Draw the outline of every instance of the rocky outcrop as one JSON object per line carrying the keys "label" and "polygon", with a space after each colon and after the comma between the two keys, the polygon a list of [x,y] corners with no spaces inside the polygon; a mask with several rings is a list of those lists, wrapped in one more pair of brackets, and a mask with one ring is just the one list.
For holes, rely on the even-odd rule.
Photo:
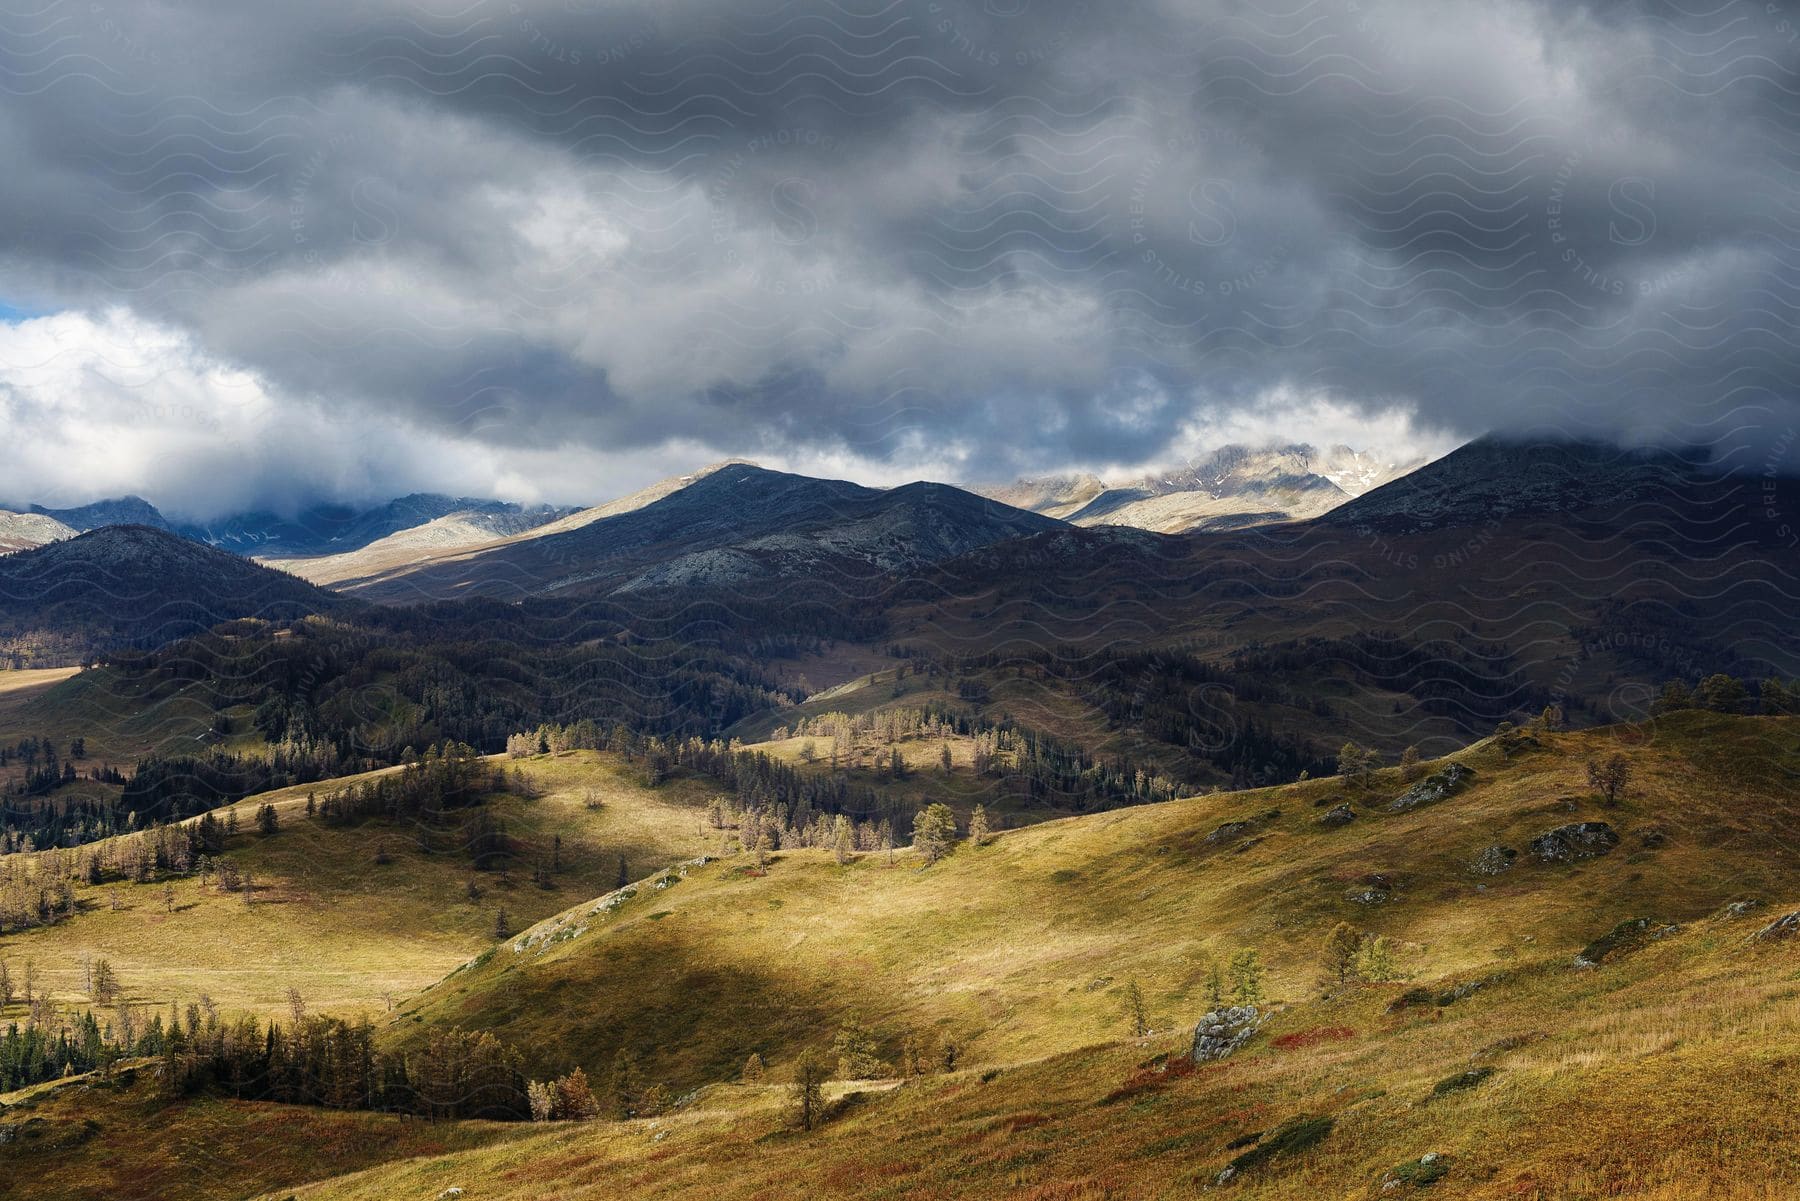
{"label": "rocky outcrop", "polygon": [[1344,898],[1358,904],[1371,906],[1384,904],[1394,899],[1394,892],[1402,882],[1401,877],[1385,872],[1370,872],[1362,877],[1357,885],[1346,891]]}
{"label": "rocky outcrop", "polygon": [[1517,851],[1512,848],[1501,845],[1492,845],[1482,850],[1470,864],[1470,870],[1476,874],[1486,876],[1496,876],[1504,873],[1512,868],[1517,857]]}
{"label": "rocky outcrop", "polygon": [[1335,828],[1347,825],[1355,820],[1356,814],[1348,803],[1342,803],[1334,807],[1318,818],[1318,824],[1330,828]]}
{"label": "rocky outcrop", "polygon": [[1631,953],[1650,943],[1679,932],[1679,927],[1649,918],[1638,918],[1621,922],[1606,934],[1587,945],[1575,958],[1574,965],[1579,968],[1590,968]]}
{"label": "rocky outcrop", "polygon": [[1754,940],[1767,942],[1780,941],[1794,938],[1800,934],[1800,909],[1778,918],[1764,927],[1752,936]]}
{"label": "rocky outcrop", "polygon": [[1453,763],[1418,782],[1394,799],[1387,807],[1389,812],[1405,812],[1443,800],[1464,788],[1473,774],[1472,770],[1461,764]]}
{"label": "rocky outcrop", "polygon": [[1262,1021],[1256,1006],[1236,1006],[1210,1012],[1201,1018],[1195,1029],[1191,1054],[1192,1062],[1201,1063],[1222,1060],[1241,1048],[1256,1032]]}
{"label": "rocky outcrop", "polygon": [[1606,822],[1580,822],[1559,827],[1538,836],[1531,841],[1530,850],[1543,863],[1567,863],[1603,855],[1619,845],[1620,837]]}

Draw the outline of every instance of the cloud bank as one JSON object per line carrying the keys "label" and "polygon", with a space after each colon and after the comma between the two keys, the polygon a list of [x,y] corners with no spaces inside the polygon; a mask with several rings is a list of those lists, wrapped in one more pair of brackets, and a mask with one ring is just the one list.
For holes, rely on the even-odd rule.
{"label": "cloud bank", "polygon": [[1248,6],[1223,0],[496,1],[435,7],[353,0],[282,6],[175,0],[155,7],[61,2],[6,10],[0,49],[0,154],[13,168],[0,208],[0,423],[13,450],[11,499],[81,498],[129,488],[185,512],[425,489],[592,501],[710,458],[737,455],[875,480],[966,478],[1167,461],[1258,430],[1301,439],[1327,427],[1406,451],[1500,427],[1718,446],[1726,457],[1758,462],[1796,426],[1797,36],[1780,11],[1757,0],[1577,6],[1504,0]]}

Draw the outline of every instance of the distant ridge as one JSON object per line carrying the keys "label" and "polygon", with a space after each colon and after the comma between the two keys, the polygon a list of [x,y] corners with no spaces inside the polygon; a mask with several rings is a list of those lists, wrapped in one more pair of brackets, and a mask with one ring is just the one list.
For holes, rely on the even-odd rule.
{"label": "distant ridge", "polygon": [[1426,460],[1410,459],[1394,462],[1340,445],[1321,451],[1306,443],[1257,449],[1233,444],[1176,468],[1110,485],[1092,474],[1022,479],[1011,484],[978,486],[973,489],[994,499],[1083,526],[1128,526],[1161,533],[1235,529],[1315,518],[1420,466]]}
{"label": "distant ridge", "polygon": [[647,491],[660,494],[644,503],[644,492],[614,504],[606,516],[575,515],[529,534],[364,580],[351,589],[369,598],[401,602],[466,595],[517,596],[735,586],[751,580],[830,578],[839,584],[936,562],[995,542],[1060,527],[1062,523],[943,484],[918,483],[883,491],[844,481],[815,479],[734,461]]}
{"label": "distant ridge", "polygon": [[298,579],[218,549],[206,547],[168,531],[141,525],[106,526],[60,541],[0,558],[0,654],[45,663],[129,645],[156,645],[203,630],[224,621],[246,617],[286,620],[345,607],[349,603]]}
{"label": "distant ridge", "polygon": [[1331,525],[1366,525],[1394,532],[1411,532],[1530,515],[1566,515],[1643,500],[1666,499],[1698,484],[1717,484],[1726,474],[1710,463],[1704,450],[1625,449],[1593,442],[1553,439],[1518,439],[1489,435],[1471,442],[1440,459],[1323,515],[1320,520]]}

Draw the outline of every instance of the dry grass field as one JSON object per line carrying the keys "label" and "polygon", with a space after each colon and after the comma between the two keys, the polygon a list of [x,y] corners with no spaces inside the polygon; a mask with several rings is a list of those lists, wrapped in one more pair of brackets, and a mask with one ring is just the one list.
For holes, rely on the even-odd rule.
{"label": "dry grass field", "polygon": [[[589,899],[490,949],[399,1006],[382,1038],[402,1047],[437,1025],[493,1028],[542,1072],[580,1063],[598,1077],[622,1044],[682,1102],[661,1117],[625,1122],[427,1127],[445,1146],[417,1150],[420,1126],[401,1119],[194,1101],[161,1118],[138,1088],[81,1100],[73,1085],[4,1120],[42,1119],[37,1148],[0,1147],[0,1189],[32,1179],[44,1197],[432,1198],[456,1187],[468,1198],[845,1196],[1119,1201],[1220,1195],[1279,1199],[1392,1197],[1427,1188],[1457,1198],[1775,1199],[1800,1194],[1800,1117],[1789,1102],[1800,1074],[1800,943],[1752,935],[1799,904],[1800,720],[1683,713],[1641,728],[1548,734],[1508,752],[1489,739],[1452,758],[1474,772],[1461,792],[1406,812],[1388,809],[1405,785],[1391,768],[1360,787],[1335,778],[1047,822],[925,864],[908,852],[838,863],[825,851],[780,852],[764,874],[739,855],[646,883],[606,908]],[[789,1128],[779,1083],[735,1084],[750,1051],[769,1062],[771,1082],[851,1020],[871,1027],[890,1066],[908,1034],[959,1045],[953,1072],[834,1086],[836,1116],[810,1135]],[[1206,1001],[1207,968],[1247,947],[1267,964],[1265,1024],[1232,1058],[1186,1071],[1182,1056]],[[129,1142],[155,1121],[198,1134],[209,1176],[150,1191],[76,1129],[90,1118]],[[1340,920],[1390,940],[1398,979],[1325,990],[1320,983],[1323,935]],[[1531,840],[1569,823],[1605,821],[1621,839],[1608,853],[1574,862],[1539,862]],[[296,1137],[277,1149],[226,1129],[278,1122],[379,1151],[331,1160]],[[1634,776],[1620,804],[1608,807],[1586,784],[1587,759],[1620,749]],[[1586,968],[1576,954],[1620,923],[1639,917],[1655,934]],[[1482,876],[1470,864],[1496,844],[1518,851],[1510,871]],[[1132,1034],[1126,992],[1139,985],[1152,1033]],[[1357,817],[1335,828],[1317,819],[1343,801]]]}
{"label": "dry grass field", "polygon": [[[536,759],[524,770],[538,796],[501,795],[489,802],[518,848],[519,865],[506,874],[473,871],[467,855],[422,852],[416,833],[375,823],[339,829],[305,818],[306,795],[327,792],[338,782],[298,787],[254,797],[218,811],[222,819],[235,809],[241,832],[231,840],[227,854],[252,878],[251,902],[195,878],[79,889],[80,912],[72,921],[0,939],[0,957],[18,969],[32,959],[39,979],[65,1002],[81,1003],[82,955],[110,958],[133,1001],[155,1006],[208,993],[224,1008],[285,1013],[287,988],[296,987],[316,1012],[384,1012],[388,1000],[422,988],[492,941],[497,911],[504,906],[515,929],[615,885],[621,856],[635,875],[716,847],[717,835],[705,827],[705,806],[715,790],[695,781],[675,780],[648,791],[615,759],[586,751]],[[535,854],[548,856],[560,836],[562,867],[547,890],[532,881],[529,866]],[[254,811],[265,802],[275,805],[281,828],[269,838],[255,834]]]}

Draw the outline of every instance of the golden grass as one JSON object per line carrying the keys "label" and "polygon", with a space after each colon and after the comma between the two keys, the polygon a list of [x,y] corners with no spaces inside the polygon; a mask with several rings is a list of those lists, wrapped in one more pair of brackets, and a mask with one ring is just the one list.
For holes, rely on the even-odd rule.
{"label": "golden grass", "polygon": [[[65,1002],[81,1000],[83,954],[110,958],[134,1002],[159,1005],[208,993],[225,1008],[285,1013],[287,988],[297,987],[315,1012],[384,1011],[388,998],[413,993],[490,943],[497,910],[504,905],[515,929],[614,886],[621,853],[636,875],[716,847],[716,835],[705,826],[705,806],[713,788],[683,779],[648,791],[618,759],[588,751],[534,760],[523,769],[542,794],[532,800],[506,795],[491,802],[515,840],[548,856],[554,836],[562,837],[565,868],[549,891],[532,884],[527,860],[504,883],[496,872],[473,872],[466,854],[421,851],[414,832],[378,824],[336,829],[304,818],[305,796],[333,785],[301,786],[247,799],[235,805],[241,832],[228,853],[253,879],[255,904],[192,878],[174,880],[175,908],[165,907],[164,882],[79,889],[82,910],[72,921],[6,938],[0,952],[18,977],[24,960],[33,960],[41,983]],[[255,835],[254,810],[263,803],[275,804],[282,829],[269,839]],[[590,787],[603,799],[597,811],[585,807]],[[477,901],[466,896],[471,878],[484,891]],[[393,862],[377,866],[376,848],[385,848]],[[110,908],[115,890],[122,908]]]}
{"label": "golden grass", "polygon": [[[1127,980],[1138,979],[1161,1021],[1192,1020],[1207,963],[1255,945],[1271,968],[1271,995],[1297,1001],[1313,991],[1319,940],[1340,919],[1393,940],[1403,969],[1427,979],[1545,959],[1561,962],[1619,921],[1640,916],[1687,922],[1753,890],[1800,897],[1800,871],[1786,841],[1795,801],[1744,752],[1789,753],[1800,740],[1800,722],[1693,718],[1665,724],[1666,740],[1634,750],[1641,781],[1623,805],[1607,810],[1585,795],[1584,760],[1609,734],[1557,735],[1508,761],[1489,743],[1457,756],[1476,769],[1475,784],[1453,800],[1400,815],[1374,811],[1401,786],[1391,772],[1357,806],[1365,815],[1342,831],[1317,826],[1321,803],[1347,794],[1338,779],[1110,812],[1023,828],[925,870],[906,854],[892,867],[877,853],[840,868],[824,852],[783,852],[766,877],[747,875],[741,859],[710,865],[665,891],[645,892],[610,914],[585,919],[583,936],[489,958],[408,1006],[409,1030],[437,1023],[493,1028],[554,1060],[575,1046],[588,1070],[603,1069],[616,1046],[629,1041],[678,1087],[716,1079],[752,1050],[779,1058],[853,1011],[898,1037],[906,1029],[955,1034],[981,1062],[1015,1062],[1115,1035]],[[1528,863],[1531,836],[1582,819],[1609,820],[1627,841],[1610,856],[1566,867]],[[1519,848],[1522,866],[1491,881],[1470,874],[1467,864],[1492,842]],[[1368,908],[1345,898],[1372,871],[1400,881],[1389,904]],[[1244,835],[1209,843],[1219,825],[1280,810]],[[1654,823],[1668,834],[1661,850],[1640,851],[1634,831]],[[1701,748],[1709,738],[1734,743],[1715,754]]]}
{"label": "golden grass", "polygon": [[[1510,1198],[1784,1198],[1800,1195],[1800,1112],[1790,1103],[1800,1056],[1800,963],[1794,944],[1753,944],[1750,933],[1800,902],[1791,774],[1800,752],[1800,721],[1682,714],[1649,730],[1556,735],[1508,760],[1489,742],[1457,756],[1478,774],[1465,793],[1409,814],[1378,811],[1400,786],[1388,772],[1365,797],[1329,779],[1045,823],[929,866],[870,854],[845,867],[820,852],[783,852],[764,877],[736,858],[709,865],[662,889],[645,888],[609,916],[586,904],[535,933],[584,927],[577,937],[500,946],[408,1003],[383,1037],[402,1045],[435,1023],[493,1027],[545,1070],[580,1063],[598,1075],[621,1042],[641,1053],[650,1079],[700,1092],[673,1115],[645,1121],[510,1128],[437,1153],[396,1147],[377,1164],[295,1163],[272,1199],[432,1198],[452,1185],[479,1199],[890,1197],[1145,1201],[1206,1195],[1242,1137],[1300,1115],[1330,1116],[1336,1126],[1315,1148],[1247,1170],[1218,1193],[1251,1199],[1380,1198],[1384,1173],[1436,1151],[1450,1167],[1434,1195],[1488,1201]],[[810,1136],[785,1130],[777,1090],[723,1084],[752,1049],[777,1072],[852,1016],[874,1025],[891,1053],[904,1030],[951,1034],[965,1045],[964,1070],[879,1091]],[[1176,1079],[1144,1074],[1155,1053],[1181,1054],[1203,1001],[1204,962],[1249,944],[1262,950],[1277,1004],[1259,1038],[1233,1058]],[[1576,820],[1608,820],[1626,839],[1612,854],[1574,866],[1521,863],[1505,876],[1479,879],[1466,869],[1475,852]],[[1411,980],[1321,997],[1316,982],[1322,934],[1339,919],[1390,937]],[[1593,970],[1574,967],[1574,952],[1621,920],[1644,915],[1681,924],[1680,932]],[[1607,810],[1586,795],[1582,764],[1623,740],[1638,774],[1624,805]],[[1453,1004],[1389,1008],[1406,988],[1485,982]],[[1125,1039],[1124,986],[1140,981],[1157,1035]],[[1366,908],[1344,894],[1371,870],[1396,877],[1395,900]],[[58,1180],[54,1197],[186,1196]],[[1343,830],[1318,827],[1320,802],[1348,795],[1362,816]],[[252,1193],[255,1165],[225,1137],[213,1153]],[[1435,1096],[1435,1084],[1477,1065],[1498,1069],[1476,1088]],[[1718,907],[1750,895],[1767,902],[1755,915],[1727,921]],[[1223,821],[1250,819],[1251,830],[1209,842]],[[1647,850],[1636,831],[1655,825],[1667,842]],[[385,1131],[388,1118],[343,1118]],[[14,1153],[0,1150],[0,1186]]]}

